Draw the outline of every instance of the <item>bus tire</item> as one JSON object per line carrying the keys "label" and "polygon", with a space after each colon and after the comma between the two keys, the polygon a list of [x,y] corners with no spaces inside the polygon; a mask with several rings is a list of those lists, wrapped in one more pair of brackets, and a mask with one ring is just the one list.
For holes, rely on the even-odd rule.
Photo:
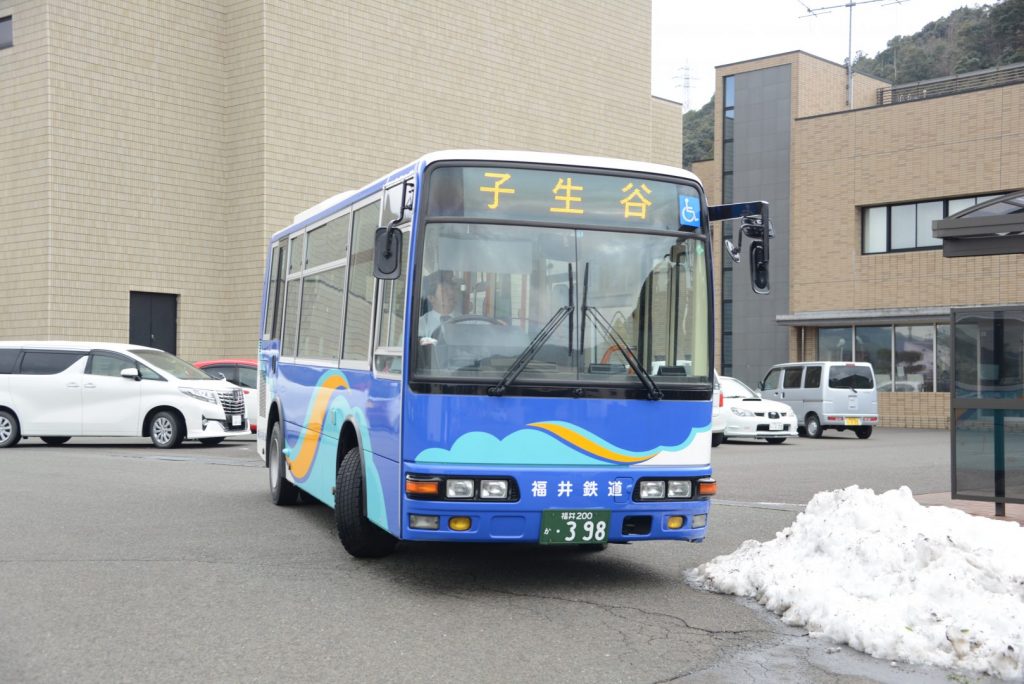
{"label": "bus tire", "polygon": [[11,412],[5,409],[0,409],[0,448],[11,447],[16,446],[20,439],[20,426],[17,417]]}
{"label": "bus tire", "polygon": [[335,518],[338,536],[347,553],[357,558],[379,558],[391,553],[397,543],[397,539],[367,519],[364,514],[364,484],[362,459],[359,447],[349,449],[338,468],[336,484]]}
{"label": "bus tire", "polygon": [[285,478],[284,474],[286,466],[284,460],[284,447],[280,421],[274,423],[274,427],[270,432],[270,442],[267,447],[267,462],[270,472],[270,499],[277,506],[294,506],[299,499],[299,489]]}
{"label": "bus tire", "polygon": [[873,430],[873,426],[862,426],[855,428],[855,433],[858,439],[868,439],[871,435]]}
{"label": "bus tire", "polygon": [[40,439],[46,444],[52,446],[56,446],[64,444],[70,440],[70,436],[45,436]]}
{"label": "bus tire", "polygon": [[821,437],[823,430],[818,416],[814,413],[809,413],[805,419],[805,429],[807,436],[816,439]]}
{"label": "bus tire", "polygon": [[158,412],[151,418],[149,426],[149,433],[152,442],[157,448],[169,449],[178,447],[183,440],[184,434],[182,422],[176,413],[168,410],[163,410]]}

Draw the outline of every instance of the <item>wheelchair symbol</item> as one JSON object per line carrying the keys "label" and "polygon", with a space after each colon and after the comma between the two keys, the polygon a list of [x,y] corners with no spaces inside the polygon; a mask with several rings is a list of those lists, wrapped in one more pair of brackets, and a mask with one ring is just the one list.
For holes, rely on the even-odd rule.
{"label": "wheelchair symbol", "polygon": [[700,226],[700,221],[699,214],[690,203],[692,198],[680,197],[680,217],[682,225],[693,226]]}

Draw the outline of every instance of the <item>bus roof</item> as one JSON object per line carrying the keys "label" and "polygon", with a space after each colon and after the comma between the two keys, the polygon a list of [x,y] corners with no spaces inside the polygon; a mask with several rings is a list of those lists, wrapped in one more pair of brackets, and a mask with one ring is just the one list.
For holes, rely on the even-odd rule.
{"label": "bus roof", "polygon": [[694,174],[681,168],[661,164],[604,157],[554,153],[505,150],[447,150],[431,152],[387,175],[379,178],[356,190],[350,190],[332,196],[297,214],[291,225],[277,232],[272,236],[274,240],[305,225],[312,223],[337,211],[345,203],[357,201],[416,170],[420,170],[433,163],[444,161],[486,161],[510,163],[532,163],[550,165],[575,166],[673,177],[702,184]]}

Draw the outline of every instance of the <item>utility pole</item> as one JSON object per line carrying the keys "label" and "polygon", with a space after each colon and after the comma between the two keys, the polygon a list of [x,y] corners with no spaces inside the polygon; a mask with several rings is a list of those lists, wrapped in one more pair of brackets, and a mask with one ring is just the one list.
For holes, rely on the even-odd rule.
{"label": "utility pole", "polygon": [[[805,8],[808,14],[800,18],[828,13],[831,10],[845,7],[849,9],[848,32],[847,86],[847,105],[851,110],[853,106],[852,85],[852,38],[853,8],[858,5],[882,2],[884,0],[850,0],[843,4],[813,8],[809,7],[803,0],[798,0]],[[888,0],[883,6],[894,4],[901,4],[910,0]]]}

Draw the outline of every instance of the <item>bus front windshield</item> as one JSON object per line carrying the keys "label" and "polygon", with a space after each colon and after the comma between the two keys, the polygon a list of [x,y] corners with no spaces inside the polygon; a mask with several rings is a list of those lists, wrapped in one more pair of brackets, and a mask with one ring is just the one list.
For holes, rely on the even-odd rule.
{"label": "bus front windshield", "polygon": [[439,222],[424,226],[417,320],[413,322],[414,375],[417,379],[498,383],[505,379],[509,385],[646,385],[651,380],[661,389],[710,384],[708,289],[704,240],[682,232],[649,233],[519,225]]}

